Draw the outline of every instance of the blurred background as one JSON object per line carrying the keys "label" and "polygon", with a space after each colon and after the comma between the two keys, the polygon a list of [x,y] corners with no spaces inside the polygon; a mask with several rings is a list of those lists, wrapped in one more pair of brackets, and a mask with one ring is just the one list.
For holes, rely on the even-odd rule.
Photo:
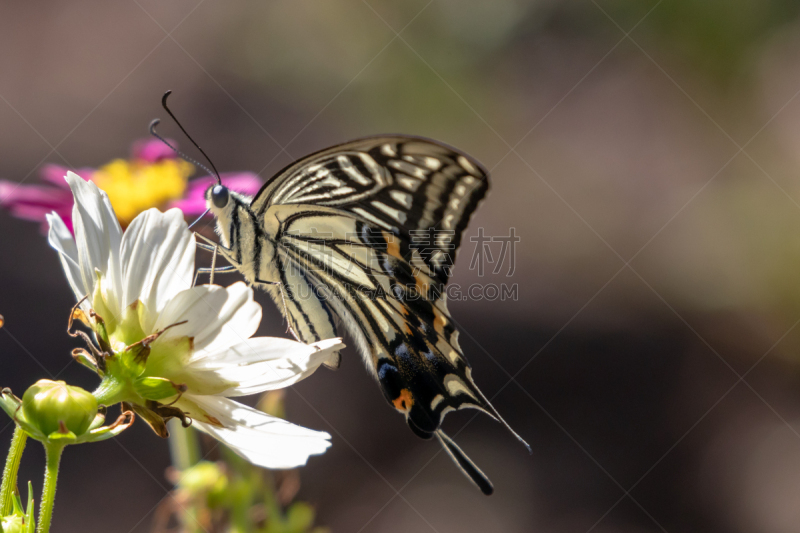
{"label": "blurred background", "polygon": [[[307,1],[137,0],[111,3],[83,0],[66,2],[2,2],[0,10],[0,178],[37,184],[42,163],[96,167],[128,154],[131,142],[146,136],[148,121],[160,115],[163,90],[173,89],[172,107],[222,171],[251,170],[265,179],[297,157],[358,136],[396,131],[436,138],[467,151],[492,171],[492,188],[467,231],[451,283],[481,289],[449,304],[477,383],[508,421],[534,448],[531,456],[495,422],[468,412],[451,414],[444,426],[494,481],[496,493],[487,499],[461,475],[435,443],[418,440],[392,411],[350,347],[339,372],[320,371],[287,392],[287,415],[293,422],[332,433],[333,447],[302,470],[300,497],[316,506],[320,523],[338,532],[450,531],[647,532],[800,532],[800,176],[800,3],[795,0],[519,0]],[[69,358],[77,342],[64,333],[73,296],[39,226],[2,212],[0,216],[0,311],[7,322],[0,334],[0,383],[19,393],[38,378],[53,376],[92,389],[98,379]],[[155,509],[171,487],[165,476],[169,448],[140,423],[117,440],[66,450],[55,514],[55,531],[150,532]],[[259,334],[286,336],[284,321],[263,293],[265,317]],[[20,477],[40,486],[42,449],[31,444]],[[514,253],[500,257],[502,241],[473,242],[481,227],[488,237],[519,236]],[[0,423],[0,452],[5,454],[13,427]],[[517,295],[492,299],[491,284]],[[174,125],[163,123],[162,132],[181,140]]]}

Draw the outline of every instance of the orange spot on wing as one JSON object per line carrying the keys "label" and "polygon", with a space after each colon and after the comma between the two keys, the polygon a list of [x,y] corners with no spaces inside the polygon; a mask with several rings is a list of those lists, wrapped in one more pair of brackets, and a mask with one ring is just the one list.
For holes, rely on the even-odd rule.
{"label": "orange spot on wing", "polygon": [[434,323],[433,323],[435,331],[441,335],[443,332],[444,328],[447,324],[447,318],[434,306]]}
{"label": "orange spot on wing", "polygon": [[400,411],[406,413],[410,410],[413,404],[413,397],[408,389],[402,389],[399,394],[397,398],[392,401],[395,408]]}
{"label": "orange spot on wing", "polygon": [[395,236],[387,232],[382,232],[384,238],[387,243],[387,253],[395,258],[402,259],[400,252],[398,241]]}

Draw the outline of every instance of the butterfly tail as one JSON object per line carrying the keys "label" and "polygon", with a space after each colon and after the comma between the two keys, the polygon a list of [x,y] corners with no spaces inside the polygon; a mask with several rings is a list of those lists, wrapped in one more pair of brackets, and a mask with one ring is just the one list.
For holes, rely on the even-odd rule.
{"label": "butterfly tail", "polygon": [[522,443],[530,454],[532,454],[531,446],[515,431],[511,427],[501,416],[489,401],[476,386],[472,387],[484,404],[479,408],[494,418],[504,426],[518,441]]}
{"label": "butterfly tail", "polygon": [[447,453],[461,469],[467,477],[471,479],[485,495],[491,495],[494,489],[490,480],[480,469],[460,448],[456,443],[441,430],[437,430],[435,434]]}

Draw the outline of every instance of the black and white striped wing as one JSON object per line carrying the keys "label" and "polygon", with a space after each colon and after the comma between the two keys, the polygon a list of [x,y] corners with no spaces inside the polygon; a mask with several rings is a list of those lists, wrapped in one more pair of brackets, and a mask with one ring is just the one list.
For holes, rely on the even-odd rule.
{"label": "black and white striped wing", "polygon": [[437,437],[462,470],[488,495],[493,490],[490,481],[439,427],[449,411],[465,408],[478,408],[500,421],[518,438],[476,386],[471,375],[471,369],[458,344],[458,333],[449,315],[445,290],[464,228],[488,188],[488,174],[478,162],[463,153],[435,141],[405,136],[383,136],[353,141],[312,154],[281,171],[261,189],[249,207],[254,217],[277,227],[275,259],[284,290],[270,289],[274,298],[284,305],[292,328],[301,340],[310,342],[335,335],[337,316],[356,340],[367,367],[374,373],[389,404],[405,415],[408,426],[421,438]]}
{"label": "black and white striped wing", "polygon": [[475,209],[488,190],[488,173],[476,160],[439,142],[422,138],[398,135],[373,137],[353,141],[317,152],[288,166],[269,181],[253,200],[252,207],[257,216],[263,217],[271,205],[308,205],[333,208],[344,211],[362,221],[396,236],[402,248],[417,250],[421,261],[432,270],[434,279],[445,284],[449,278],[462,233]]}
{"label": "black and white striped wing", "polygon": [[314,334],[328,327],[334,315],[339,316],[362,348],[367,364],[378,380],[388,401],[406,416],[409,425],[418,435],[430,438],[449,411],[466,407],[480,408],[499,418],[472,381],[469,366],[458,345],[458,333],[448,313],[443,284],[434,278],[430,269],[416,269],[402,255],[395,235],[332,208],[281,205],[271,207],[266,214],[279,220],[281,230],[276,239],[279,248],[277,259],[292,327],[305,334]]}

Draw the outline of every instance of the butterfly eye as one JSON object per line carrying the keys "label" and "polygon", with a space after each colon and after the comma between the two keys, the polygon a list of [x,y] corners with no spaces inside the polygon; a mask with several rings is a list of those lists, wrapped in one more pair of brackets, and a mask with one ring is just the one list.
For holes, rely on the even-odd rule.
{"label": "butterfly eye", "polygon": [[227,205],[229,198],[229,192],[227,188],[221,185],[216,185],[211,192],[212,201],[217,208],[223,208]]}

